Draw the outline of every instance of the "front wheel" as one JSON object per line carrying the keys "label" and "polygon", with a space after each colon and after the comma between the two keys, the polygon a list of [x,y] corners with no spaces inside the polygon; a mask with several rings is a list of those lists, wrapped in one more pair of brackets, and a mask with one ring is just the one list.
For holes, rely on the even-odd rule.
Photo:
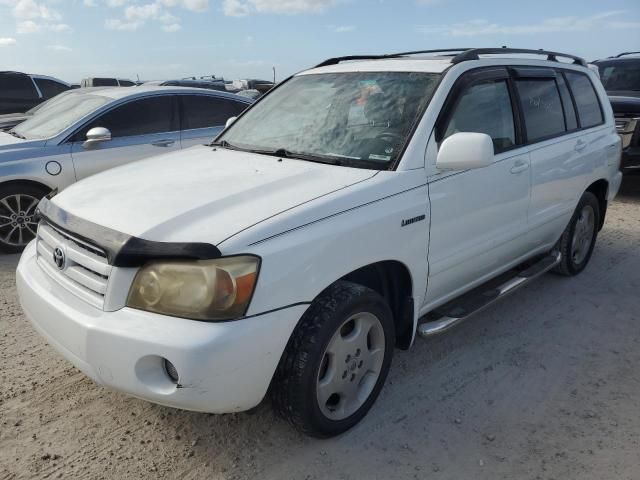
{"label": "front wheel", "polygon": [[272,401],[277,412],[305,434],[317,437],[329,437],[342,433],[356,424],[364,417],[375,401],[384,383],[390,367],[395,341],[395,331],[391,312],[385,300],[373,290],[354,283],[340,281],[327,289],[314,301],[304,315],[292,336],[277,370],[272,388]]}
{"label": "front wheel", "polygon": [[36,236],[37,226],[36,210],[40,200],[45,196],[47,192],[32,185],[11,184],[0,187],[0,252],[9,253],[20,253],[30,241]]}
{"label": "front wheel", "polygon": [[595,245],[600,221],[600,212],[598,200],[591,192],[585,192],[582,196],[568,226],[562,236],[558,244],[561,255],[561,263],[553,270],[557,273],[567,276],[573,276],[578,274],[583,271],[590,259]]}

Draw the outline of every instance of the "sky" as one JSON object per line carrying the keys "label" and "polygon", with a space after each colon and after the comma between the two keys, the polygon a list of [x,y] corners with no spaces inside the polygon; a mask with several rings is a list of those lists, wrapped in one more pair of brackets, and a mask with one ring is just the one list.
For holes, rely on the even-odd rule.
{"label": "sky", "polygon": [[356,54],[374,54],[421,49],[501,46],[548,49],[576,54],[591,60],[617,54],[626,50],[640,50],[640,0],[537,0],[531,1],[471,0],[0,0],[0,70],[12,70],[51,75],[73,83],[90,76],[114,76],[136,80],[170,79],[213,74],[227,78],[272,78],[274,66],[278,80],[334,56]]}

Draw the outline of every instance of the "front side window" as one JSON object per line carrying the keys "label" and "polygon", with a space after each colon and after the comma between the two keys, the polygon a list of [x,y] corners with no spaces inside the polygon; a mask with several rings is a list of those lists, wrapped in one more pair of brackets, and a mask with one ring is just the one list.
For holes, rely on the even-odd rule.
{"label": "front side window", "polygon": [[22,100],[39,98],[30,76],[10,73],[8,74],[0,74],[0,91],[3,98],[11,99],[13,100],[18,99]]}
{"label": "front side window", "polygon": [[247,104],[220,97],[207,96],[203,95],[181,95],[183,116],[182,123],[182,130],[208,128],[225,125],[227,120],[232,117],[237,116],[247,108]]}
{"label": "front side window", "polygon": [[561,134],[566,131],[562,105],[558,89],[554,78],[537,78],[533,79],[518,79],[516,83],[521,103],[527,135],[527,141],[534,142]]}
{"label": "front side window", "polygon": [[13,132],[28,139],[42,139],[56,136],[82,119],[112,100],[106,97],[84,93],[79,91],[74,91],[51,100],[46,106],[40,109],[30,118],[13,128]]}
{"label": "front side window", "polygon": [[62,83],[53,80],[47,79],[37,78],[34,79],[44,98],[49,99],[65,91],[69,90],[68,86]]}
{"label": "front side window", "polygon": [[82,129],[80,133],[75,137],[74,141],[84,141],[86,134],[91,128],[98,127],[107,128],[111,133],[112,138],[135,136],[167,132],[177,130],[174,119],[173,96],[165,95],[131,101],[112,110],[100,116]]}
{"label": "front side window", "polygon": [[461,132],[470,132],[485,133],[492,138],[495,152],[499,153],[514,146],[516,141],[513,114],[508,86],[505,79],[472,85],[464,92],[457,102],[444,130],[443,138]]}
{"label": "front side window", "polygon": [[284,152],[293,157],[364,168],[384,169],[397,159],[412,131],[414,125],[430,99],[439,78],[440,74],[409,72],[349,72],[341,73],[299,75],[275,90],[247,112],[217,140],[230,147],[267,153]]}
{"label": "front side window", "polygon": [[592,127],[603,123],[604,121],[598,98],[593,86],[587,75],[575,72],[566,72],[565,75],[574,97],[580,120],[581,128],[587,128]]}

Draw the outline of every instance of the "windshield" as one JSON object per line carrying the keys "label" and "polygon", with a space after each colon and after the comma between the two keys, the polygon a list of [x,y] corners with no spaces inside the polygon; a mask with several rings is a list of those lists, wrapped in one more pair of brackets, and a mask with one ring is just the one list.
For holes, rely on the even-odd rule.
{"label": "windshield", "polygon": [[435,88],[439,74],[407,72],[355,72],[351,73],[316,74],[296,76],[268,96],[245,114],[217,140],[224,146],[306,159],[366,168],[385,169],[398,157],[412,130],[414,124],[428,102]]}
{"label": "windshield", "polygon": [[103,105],[111,101],[111,98],[78,92],[71,94],[58,96],[53,99],[43,108],[37,110],[34,115],[25,121],[13,128],[11,132],[26,139],[40,139],[49,138],[57,135]]}
{"label": "windshield", "polygon": [[640,91],[640,59],[637,61],[620,61],[607,63],[607,62],[598,63],[601,79],[606,91]]}

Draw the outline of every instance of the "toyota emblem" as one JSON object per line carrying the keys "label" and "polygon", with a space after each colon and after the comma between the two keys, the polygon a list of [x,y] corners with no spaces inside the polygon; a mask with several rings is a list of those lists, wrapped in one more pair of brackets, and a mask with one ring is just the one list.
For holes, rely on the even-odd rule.
{"label": "toyota emblem", "polygon": [[53,259],[54,263],[57,267],[59,270],[63,270],[65,266],[66,260],[64,251],[60,248],[58,247],[54,249],[53,255]]}

